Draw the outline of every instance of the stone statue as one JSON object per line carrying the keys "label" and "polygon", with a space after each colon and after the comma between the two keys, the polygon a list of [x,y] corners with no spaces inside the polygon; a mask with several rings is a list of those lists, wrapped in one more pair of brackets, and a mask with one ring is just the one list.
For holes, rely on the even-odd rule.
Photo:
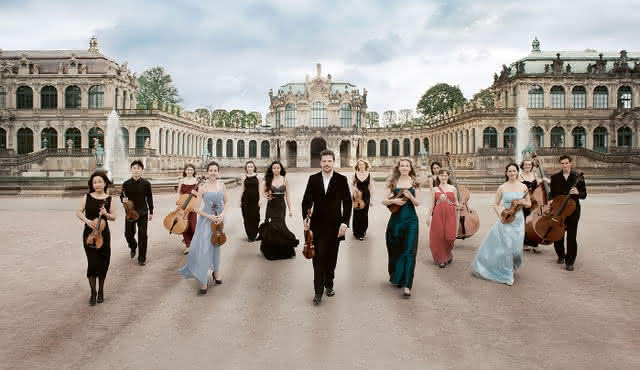
{"label": "stone statue", "polygon": [[66,148],[68,149],[72,149],[73,147],[73,141],[70,137],[66,142]]}
{"label": "stone statue", "polygon": [[571,65],[569,64],[567,64],[566,69],[566,73],[570,73],[572,72]]}
{"label": "stone statue", "polygon": [[144,148],[148,148],[146,149],[150,148],[150,139],[148,136],[145,140],[144,144]]}

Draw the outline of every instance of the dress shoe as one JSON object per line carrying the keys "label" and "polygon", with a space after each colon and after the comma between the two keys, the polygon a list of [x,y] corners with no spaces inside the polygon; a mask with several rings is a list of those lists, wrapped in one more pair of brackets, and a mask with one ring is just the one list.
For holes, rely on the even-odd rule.
{"label": "dress shoe", "polygon": [[130,253],[130,257],[133,258],[134,258],[136,254],[136,250],[135,249],[131,249]]}
{"label": "dress shoe", "polygon": [[212,272],[212,277],[216,285],[218,285],[222,284],[222,280],[220,279],[216,279],[214,274]]}
{"label": "dress shoe", "polygon": [[569,271],[573,271],[574,269],[574,265],[572,264],[567,264],[566,266],[566,270]]}
{"label": "dress shoe", "polygon": [[104,299],[103,292],[98,292],[97,297],[97,303],[103,303],[104,301]]}
{"label": "dress shoe", "polygon": [[559,264],[563,264],[565,263],[565,259],[564,257],[560,257],[558,258],[556,263]]}
{"label": "dress shoe", "polygon": [[409,289],[405,287],[403,292],[403,296],[407,298],[411,296],[411,294],[410,289]]}
{"label": "dress shoe", "polygon": [[96,293],[94,290],[91,294],[89,302],[90,307],[91,306],[95,306],[96,304]]}
{"label": "dress shoe", "polygon": [[184,255],[187,255],[189,252],[190,247],[189,249],[189,247],[185,247],[184,251],[183,252]]}
{"label": "dress shoe", "polygon": [[203,295],[207,293],[208,287],[206,288],[200,288],[200,292],[199,290],[200,295]]}
{"label": "dress shoe", "polygon": [[138,261],[138,264],[141,266],[143,266],[147,263],[144,261]]}
{"label": "dress shoe", "polygon": [[326,288],[326,293],[327,297],[333,297],[335,294],[335,290],[334,292],[333,288]]}
{"label": "dress shoe", "polygon": [[322,299],[322,295],[320,294],[316,294],[313,300],[313,302],[315,305],[319,305],[320,304]]}
{"label": "dress shoe", "polygon": [[442,263],[440,264],[439,265],[440,268],[445,268],[446,266],[446,264],[444,263]]}

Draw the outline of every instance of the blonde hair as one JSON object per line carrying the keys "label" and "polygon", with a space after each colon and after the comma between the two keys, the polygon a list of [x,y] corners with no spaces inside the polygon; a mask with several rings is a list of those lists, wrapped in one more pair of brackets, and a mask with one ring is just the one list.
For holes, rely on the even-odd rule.
{"label": "blonde hair", "polygon": [[364,159],[361,158],[357,160],[354,167],[354,171],[358,171],[358,167],[360,162],[363,162],[365,165],[365,171],[368,171],[370,167],[370,166],[369,162]]}
{"label": "blonde hair", "polygon": [[393,191],[395,188],[400,175],[399,167],[400,163],[404,161],[410,163],[410,171],[408,175],[412,178],[412,184],[414,187],[418,187],[419,183],[416,178],[416,174],[413,165],[412,161],[408,158],[400,158],[397,162],[392,171],[391,177],[389,181],[387,186],[390,191]]}

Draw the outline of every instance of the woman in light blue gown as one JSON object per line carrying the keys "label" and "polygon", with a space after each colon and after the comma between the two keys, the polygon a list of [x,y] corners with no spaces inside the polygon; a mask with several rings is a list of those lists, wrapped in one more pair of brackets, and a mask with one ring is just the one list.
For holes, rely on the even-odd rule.
{"label": "woman in light blue gown", "polygon": [[217,162],[212,162],[207,165],[208,180],[204,185],[199,187],[198,194],[198,198],[202,200],[201,208],[194,211],[198,214],[198,218],[195,231],[188,256],[188,263],[177,271],[182,274],[185,279],[193,278],[199,280],[200,284],[200,294],[206,294],[208,285],[208,273],[210,269],[213,271],[212,276],[216,284],[221,284],[220,271],[220,246],[212,244],[211,239],[212,234],[211,227],[212,222],[218,223],[223,222],[226,209],[227,199],[226,187],[222,182],[217,180],[219,170],[219,166]]}
{"label": "woman in light blue gown", "polygon": [[501,215],[504,210],[521,203],[523,207],[529,208],[531,204],[527,187],[517,180],[519,169],[516,163],[511,163],[505,167],[506,182],[499,187],[496,194],[496,200],[493,208],[499,218],[486,236],[474,259],[472,267],[473,275],[477,277],[505,284],[512,285],[514,281],[514,271],[523,265],[523,245],[525,230],[523,210],[517,211],[515,220],[506,224]]}

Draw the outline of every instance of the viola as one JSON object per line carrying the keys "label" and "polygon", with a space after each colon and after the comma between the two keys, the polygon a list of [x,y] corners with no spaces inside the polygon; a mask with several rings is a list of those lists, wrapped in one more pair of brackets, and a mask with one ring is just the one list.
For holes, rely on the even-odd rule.
{"label": "viola", "polygon": [[[176,203],[177,204],[177,208],[166,216],[163,221],[164,227],[168,230],[170,234],[181,234],[188,229],[189,213],[193,211],[197,206],[199,201],[198,197],[190,193],[187,194],[181,194]],[[204,180],[203,176],[197,180],[196,189]]]}
{"label": "viola", "polygon": [[512,223],[515,219],[518,211],[522,209],[523,208],[523,204],[522,204],[519,199],[516,203],[515,199],[511,204],[511,207],[502,211],[500,217],[502,223],[504,224],[508,224]]}
{"label": "viola", "polygon": [[[537,222],[544,214],[548,208],[548,202],[550,190],[548,183],[542,182],[532,191],[530,191],[531,204],[531,212],[527,217],[525,221],[525,244],[549,244],[552,242],[541,237],[535,232],[534,226]],[[541,178],[545,178],[544,170],[535,152],[532,155],[533,166],[538,169]]]}
{"label": "viola", "polygon": [[457,200],[461,207],[461,208],[458,212],[459,218],[459,222],[456,239],[465,239],[474,235],[479,229],[480,224],[477,212],[469,207],[468,203],[470,199],[470,194],[468,190],[464,185],[460,185],[456,179],[455,170],[452,164],[449,151],[445,153],[445,154],[452,180],[454,182],[457,193]]}
{"label": "viola", "polygon": [[217,224],[214,222],[211,223],[212,236],[211,237],[211,243],[214,245],[221,246],[225,243],[227,239],[226,235],[223,231],[224,225],[222,221],[219,221],[221,222]]}
{"label": "viola", "polygon": [[125,216],[127,221],[132,221],[130,222],[136,221],[138,220],[140,216],[136,209],[133,201],[129,199],[126,199],[128,200],[123,202],[123,206],[125,211],[126,216]]}
{"label": "viola", "polygon": [[[315,248],[313,244],[313,233],[310,228],[304,231],[305,240],[305,244],[303,250],[303,254],[305,258],[310,259],[315,256]],[[310,226],[310,220],[312,211],[309,208],[307,215],[304,222]]]}
{"label": "viola", "polygon": [[[407,189],[401,188],[403,189],[399,189],[399,191],[396,195],[389,198],[390,199],[401,199],[406,201],[408,199],[403,195],[404,190],[409,190]],[[390,211],[391,213],[395,213],[399,212],[402,206],[401,206],[397,204],[391,204],[387,205],[387,207]]]}
{"label": "viola", "polygon": [[[571,198],[571,194],[569,193],[565,195],[559,195],[553,198],[550,209],[541,216],[534,225],[534,229],[540,238],[553,242],[563,239],[566,230],[565,219],[575,212],[577,206],[575,201]],[[584,180],[584,173],[578,173],[574,182],[570,187],[574,187],[578,182]]]}
{"label": "viola", "polygon": [[[106,227],[106,220],[101,216],[99,216],[96,221],[96,226],[87,237],[86,242],[88,247],[96,249],[102,248],[104,241],[102,234]],[[101,202],[99,209],[104,206],[104,202]]]}
{"label": "viola", "polygon": [[353,203],[353,208],[356,209],[364,209],[366,205],[363,199],[362,191],[356,188],[353,193],[352,197]]}

